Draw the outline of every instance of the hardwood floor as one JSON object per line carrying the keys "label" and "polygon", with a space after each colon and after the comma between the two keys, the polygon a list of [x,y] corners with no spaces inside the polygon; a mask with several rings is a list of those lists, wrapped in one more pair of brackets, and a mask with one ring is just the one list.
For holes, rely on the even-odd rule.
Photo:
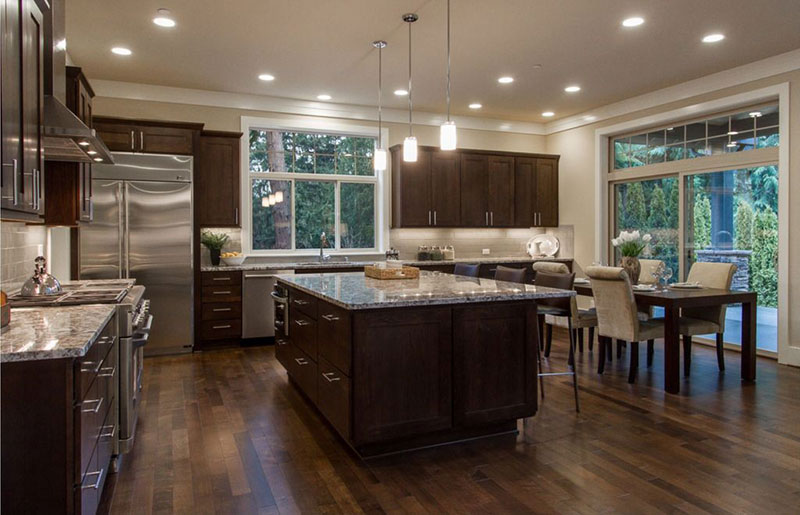
{"label": "hardwood floor", "polygon": [[[718,374],[714,348],[694,345],[691,378],[682,379],[680,396],[663,393],[663,348],[657,341],[655,364],[648,370],[642,345],[637,385],[627,384],[627,356],[608,364],[602,377],[595,372],[598,349],[578,355],[581,413],[575,414],[571,377],[545,378],[546,397],[537,416],[518,425],[522,433],[362,461],[346,448],[290,383],[270,346],[225,350],[145,360],[145,384],[135,448],[115,478],[110,513],[346,513],[369,512],[593,513],[600,512],[653,513],[796,513],[800,502],[800,371],[759,358],[757,384],[743,384],[739,378],[739,354],[726,353],[727,372]],[[552,353],[543,368],[564,369],[566,362],[565,335],[557,333]]]}

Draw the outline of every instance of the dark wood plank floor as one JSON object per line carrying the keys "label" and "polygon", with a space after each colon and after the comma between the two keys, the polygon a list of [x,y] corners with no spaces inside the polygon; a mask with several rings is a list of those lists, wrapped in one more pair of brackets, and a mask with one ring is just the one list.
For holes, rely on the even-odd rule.
{"label": "dark wood plank floor", "polygon": [[[145,383],[136,446],[114,481],[111,513],[335,513],[382,512],[579,513],[616,512],[635,513],[797,513],[800,506],[800,371],[759,358],[757,384],[742,384],[739,379],[738,353],[727,353],[728,372],[719,374],[713,349],[695,344],[691,378],[683,381],[679,397],[663,393],[663,349],[657,344],[654,368],[640,367],[637,385],[627,385],[627,356],[610,364],[602,378],[595,373],[597,350],[579,355],[581,414],[575,414],[571,384],[566,376],[546,380],[546,398],[537,416],[520,425],[521,435],[481,440],[365,461],[351,454],[289,383],[270,346],[225,350],[145,360]],[[549,362],[555,370],[565,366],[564,340],[556,342]]]}

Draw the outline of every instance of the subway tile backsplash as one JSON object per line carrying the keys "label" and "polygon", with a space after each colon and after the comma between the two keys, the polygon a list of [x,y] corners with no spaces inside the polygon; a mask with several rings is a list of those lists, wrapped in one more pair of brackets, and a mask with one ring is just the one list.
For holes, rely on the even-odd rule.
{"label": "subway tile backsplash", "polygon": [[45,226],[27,225],[23,223],[2,221],[0,225],[0,277],[3,290],[9,293],[19,289],[22,285],[33,273],[34,260],[38,255],[38,245],[46,246],[47,233]]}

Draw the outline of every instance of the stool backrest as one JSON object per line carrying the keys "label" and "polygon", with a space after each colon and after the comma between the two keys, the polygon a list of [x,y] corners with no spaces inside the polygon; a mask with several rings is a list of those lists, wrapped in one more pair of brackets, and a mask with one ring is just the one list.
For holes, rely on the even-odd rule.
{"label": "stool backrest", "polygon": [[[575,273],[553,273],[537,271],[534,284],[538,286],[568,290],[573,290]],[[548,298],[538,299],[537,305],[547,306],[563,310],[567,314],[571,316],[572,312],[571,305],[575,297]]]}
{"label": "stool backrest", "polygon": [[498,281],[503,281],[520,283],[524,283],[526,272],[524,268],[519,269],[498,265],[495,272],[494,279]]}
{"label": "stool backrest", "polygon": [[454,273],[456,275],[472,277],[478,277],[479,275],[480,264],[457,263],[455,266]]}

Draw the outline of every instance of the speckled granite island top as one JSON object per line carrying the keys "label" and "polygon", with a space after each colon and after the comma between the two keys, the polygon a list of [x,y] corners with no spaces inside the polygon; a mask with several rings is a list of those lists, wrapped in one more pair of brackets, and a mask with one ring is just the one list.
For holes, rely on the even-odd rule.
{"label": "speckled granite island top", "polygon": [[87,305],[63,307],[28,308],[11,309],[11,323],[0,333],[0,362],[9,362],[83,357],[114,313],[117,305],[107,304],[105,305]]}
{"label": "speckled granite island top", "polygon": [[363,272],[302,275],[278,275],[278,281],[331,303],[350,310],[357,310],[409,306],[420,306],[510,301],[574,296],[576,292],[529,285],[432,272],[422,271],[418,279],[380,280],[366,277]]}

